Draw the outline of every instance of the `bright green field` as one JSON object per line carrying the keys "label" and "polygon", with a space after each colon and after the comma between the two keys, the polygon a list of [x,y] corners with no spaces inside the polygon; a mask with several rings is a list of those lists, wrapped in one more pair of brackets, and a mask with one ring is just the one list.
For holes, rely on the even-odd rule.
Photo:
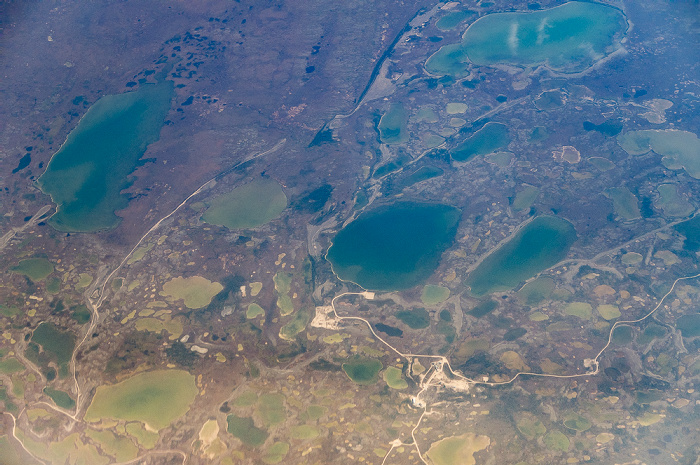
{"label": "bright green field", "polygon": [[446,287],[435,285],[426,285],[423,289],[421,296],[421,301],[426,305],[436,305],[443,302],[449,298],[450,294],[450,290]]}
{"label": "bright green field", "polygon": [[479,65],[503,64],[529,67],[543,65],[555,71],[566,73],[582,72],[620,47],[620,39],[627,29],[627,23],[624,14],[618,9],[597,3],[587,2],[570,2],[554,8],[530,12],[509,12],[489,14],[472,23],[463,35],[460,43],[445,45],[427,60],[425,67],[432,74],[462,76],[467,74],[469,62]]}
{"label": "bright green field", "polygon": [[283,339],[290,340],[294,340],[296,336],[304,330],[312,318],[312,310],[307,307],[303,307],[295,313],[291,320],[280,329],[279,336]]}
{"label": "bright green field", "polygon": [[184,415],[199,392],[195,384],[195,377],[187,372],[180,370],[157,370],[149,372],[140,373],[117,384],[98,387],[92,402],[86,412],[84,419],[89,422],[97,422],[103,419],[113,419],[131,421],[141,421],[153,429],[160,430],[168,426],[174,421]]}
{"label": "bright green field", "polygon": [[551,216],[542,216],[535,219],[516,233],[514,237],[486,257],[468,277],[466,283],[471,289],[471,294],[475,296],[481,296],[495,291],[511,289],[521,282],[554,265],[565,257],[569,249],[577,238],[576,232],[573,225],[565,219]]}
{"label": "bright green field", "polygon": [[327,259],[332,263],[334,272],[343,280],[355,282],[366,289],[377,290],[394,290],[410,288],[426,280],[438,266],[442,253],[452,243],[461,211],[448,205],[401,202],[381,207],[361,215],[343,229],[336,235],[327,255]]}
{"label": "bright green field", "polygon": [[210,224],[226,227],[230,229],[253,228],[263,225],[280,215],[287,205],[287,197],[280,186],[275,180],[262,177],[229,192],[216,197],[206,202],[208,207],[202,216],[202,220]]}
{"label": "bright green field", "polygon": [[121,222],[115,211],[125,208],[129,201],[120,193],[128,184],[128,177],[134,170],[148,145],[158,140],[161,128],[168,112],[173,94],[173,82],[162,81],[157,84],[146,84],[141,86],[138,91],[102,97],[88,111],[68,137],[61,149],[53,155],[44,174],[37,181],[42,191],[50,196],[57,205],[57,211],[48,222],[60,231],[92,232],[116,227]]}
{"label": "bright green field", "polygon": [[476,464],[473,454],[487,447],[490,443],[490,439],[486,436],[478,436],[472,433],[467,433],[462,435],[445,438],[432,444],[426,454],[435,465],[472,465]]}
{"label": "bright green field", "polygon": [[529,185],[523,185],[523,188],[516,195],[513,201],[512,205],[512,209],[517,212],[522,210],[529,209],[535,201],[541,191],[536,187]]}
{"label": "bright green field", "polygon": [[632,131],[618,136],[618,143],[626,152],[632,155],[638,155],[647,153],[652,150],[662,156],[661,161],[666,168],[675,170],[683,169],[693,178],[700,179],[700,140],[697,135],[686,131],[667,129],[669,130],[648,130]]}
{"label": "bright green field", "polygon": [[22,260],[15,266],[9,269],[15,273],[22,274],[28,277],[33,281],[41,281],[43,280],[54,271],[54,267],[52,263],[46,259],[42,258],[31,258]]}
{"label": "bright green field", "polygon": [[216,294],[223,290],[223,286],[217,282],[212,282],[200,276],[187,277],[189,278],[179,277],[174,278],[164,284],[161,295],[169,296],[174,300],[182,299],[187,308],[195,309],[204,307],[208,305]]}
{"label": "bright green field", "polygon": [[613,201],[613,206],[616,214],[624,220],[632,220],[641,218],[641,214],[638,203],[637,197],[626,187],[612,187],[605,190],[605,195]]}
{"label": "bright green field", "polygon": [[663,211],[664,215],[671,217],[684,217],[690,215],[694,209],[693,205],[684,198],[678,193],[678,186],[675,184],[662,184],[657,187],[659,198],[657,204]]}
{"label": "bright green field", "polygon": [[246,312],[246,318],[251,319],[253,319],[259,316],[263,316],[265,315],[265,311],[262,307],[255,303],[252,303],[248,305]]}
{"label": "bright green field", "polygon": [[403,378],[401,369],[396,367],[388,367],[385,371],[383,376],[385,381],[390,388],[398,390],[402,390],[408,388],[408,383]]}

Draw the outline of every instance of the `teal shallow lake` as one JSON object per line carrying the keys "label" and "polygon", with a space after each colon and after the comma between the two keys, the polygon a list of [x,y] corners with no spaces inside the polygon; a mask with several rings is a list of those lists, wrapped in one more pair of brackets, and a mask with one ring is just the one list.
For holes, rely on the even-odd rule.
{"label": "teal shallow lake", "polygon": [[554,265],[566,257],[568,251],[577,238],[574,226],[568,221],[557,217],[543,216],[534,219],[520,230],[509,240],[484,259],[468,277],[466,283],[471,289],[471,294],[475,296],[482,296],[491,292],[511,289],[521,282]]}
{"label": "teal shallow lake", "polygon": [[128,177],[135,169],[148,145],[158,140],[161,128],[168,112],[173,94],[173,84],[168,80],[159,83],[143,85],[138,91],[102,97],[88,111],[74,130],[70,133],[61,149],[53,155],[44,174],[38,180],[38,185],[57,205],[57,212],[48,222],[58,230],[72,232],[92,232],[116,227],[121,222],[115,211],[126,207],[129,201],[119,192],[128,186]]}
{"label": "teal shallow lake", "polygon": [[432,274],[437,267],[442,253],[452,243],[460,216],[460,210],[447,205],[401,202],[391,205],[381,207],[361,215],[337,234],[327,254],[327,258],[333,266],[334,271],[340,279],[354,282],[366,289],[375,290],[390,290],[407,289],[423,282]]}
{"label": "teal shallow lake", "polygon": [[433,74],[461,76],[468,74],[468,62],[483,65],[506,64],[520,66],[533,66],[544,65],[553,70],[568,73],[581,72],[621,47],[619,41],[627,28],[626,18],[620,10],[603,4],[588,2],[569,2],[554,8],[531,12],[506,12],[486,15],[474,22],[465,32],[460,43],[446,45],[428,59],[426,69]]}

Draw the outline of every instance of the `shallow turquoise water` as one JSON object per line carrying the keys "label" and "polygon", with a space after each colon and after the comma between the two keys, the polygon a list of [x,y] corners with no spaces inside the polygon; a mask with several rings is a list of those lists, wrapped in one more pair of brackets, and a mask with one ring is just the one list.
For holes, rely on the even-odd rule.
{"label": "shallow turquoise water", "polygon": [[138,91],[102,97],[88,111],[73,131],[69,134],[65,143],[50,161],[45,172],[38,180],[38,185],[44,193],[49,194],[58,207],[56,214],[48,221],[55,229],[72,232],[92,232],[116,227],[121,222],[115,211],[127,207],[127,198],[119,192],[129,184],[128,177],[135,169],[148,145],[158,140],[161,127],[168,112],[173,94],[173,84],[169,81],[162,81],[157,84],[144,84]]}
{"label": "shallow turquoise water", "polygon": [[510,139],[507,126],[502,123],[488,123],[463,142],[450,151],[450,154],[455,161],[461,162],[465,162],[477,156],[482,156],[496,151],[505,147],[510,143]]}
{"label": "shallow turquoise water", "polygon": [[518,232],[512,239],[504,244],[483,260],[479,266],[468,276],[466,283],[471,289],[471,295],[481,296],[492,292],[511,289],[521,282],[554,265],[566,257],[568,251],[577,238],[576,232],[573,225],[566,220],[557,217],[543,216],[535,219]]}
{"label": "shallow turquoise water", "polygon": [[354,282],[366,289],[375,290],[393,290],[410,288],[425,281],[437,267],[442,253],[452,243],[461,211],[448,205],[401,202],[392,205],[381,207],[361,215],[337,234],[327,254],[327,259],[332,263],[334,271],[340,279]]}
{"label": "shallow turquoise water", "polygon": [[620,10],[609,6],[590,2],[570,2],[554,8],[531,12],[510,12],[489,14],[474,22],[465,32],[460,43],[445,45],[426,62],[426,69],[433,74],[462,76],[468,74],[469,62],[479,65],[508,64],[522,66],[544,65],[556,71],[571,73],[583,71],[620,47],[619,40],[627,28],[626,18]]}

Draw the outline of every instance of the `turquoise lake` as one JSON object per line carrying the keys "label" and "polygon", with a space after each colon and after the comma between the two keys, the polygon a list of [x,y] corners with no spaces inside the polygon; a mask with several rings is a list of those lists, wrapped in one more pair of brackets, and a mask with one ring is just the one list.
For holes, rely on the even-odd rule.
{"label": "turquoise lake", "polygon": [[424,67],[432,74],[463,76],[468,74],[469,63],[480,65],[506,64],[520,66],[536,66],[543,65],[553,70],[566,73],[575,73],[585,70],[620,47],[620,41],[628,26],[625,15],[617,8],[593,2],[569,2],[556,7],[533,12],[508,12],[488,14],[473,22],[463,35],[461,42],[444,46],[429,58]]}
{"label": "turquoise lake", "polygon": [[578,239],[574,226],[568,221],[561,218],[549,216],[540,216],[529,223],[514,235],[509,241],[502,245],[487,257],[471,272],[466,281],[471,290],[471,294],[475,296],[482,296],[492,292],[512,289],[520,283],[534,276],[538,273],[554,265],[565,258],[571,246]]}
{"label": "turquoise lake", "polygon": [[340,279],[356,283],[368,290],[394,290],[410,288],[425,281],[437,268],[442,252],[449,247],[453,240],[461,213],[459,209],[447,205],[401,202],[392,205],[384,206],[363,214],[340,231],[336,236],[327,254],[327,258],[333,266],[334,271]]}
{"label": "turquoise lake", "polygon": [[157,84],[146,84],[141,86],[138,91],[101,97],[87,112],[76,127],[68,136],[63,146],[52,157],[44,174],[36,181],[41,190],[50,196],[57,205],[57,210],[48,223],[57,230],[69,232],[91,232],[115,228],[121,222],[115,211],[126,207],[129,200],[120,192],[129,185],[129,176],[136,168],[148,145],[158,140],[165,118],[170,108],[173,95],[173,82],[162,81]]}

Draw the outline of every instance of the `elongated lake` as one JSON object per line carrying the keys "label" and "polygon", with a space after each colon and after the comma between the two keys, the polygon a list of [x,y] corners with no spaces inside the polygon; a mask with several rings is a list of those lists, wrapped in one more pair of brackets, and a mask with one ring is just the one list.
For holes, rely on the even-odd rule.
{"label": "elongated lake", "polygon": [[551,216],[541,216],[526,225],[509,240],[484,259],[471,273],[465,283],[470,287],[472,296],[481,296],[496,291],[509,290],[521,282],[554,265],[565,257],[577,237],[574,226],[567,220]]}
{"label": "elongated lake", "polygon": [[625,15],[616,8],[597,3],[573,1],[553,8],[532,12],[508,12],[485,15],[473,23],[465,32],[460,43],[445,45],[426,62],[426,69],[432,74],[461,76],[468,74],[468,62],[483,65],[505,64],[520,66],[534,66],[543,65],[555,71],[566,73],[576,73],[584,70],[620,48],[620,41],[628,26]]}
{"label": "elongated lake", "polygon": [[158,140],[161,127],[168,112],[173,94],[173,85],[171,81],[162,81],[157,84],[146,84],[141,86],[138,91],[102,97],[88,111],[74,130],[70,133],[61,149],[53,155],[44,173],[38,180],[38,185],[57,205],[57,211],[48,222],[57,230],[72,232],[92,232],[116,227],[121,222],[115,211],[127,207],[127,198],[120,193],[129,183],[128,177],[135,169],[148,145]]}

